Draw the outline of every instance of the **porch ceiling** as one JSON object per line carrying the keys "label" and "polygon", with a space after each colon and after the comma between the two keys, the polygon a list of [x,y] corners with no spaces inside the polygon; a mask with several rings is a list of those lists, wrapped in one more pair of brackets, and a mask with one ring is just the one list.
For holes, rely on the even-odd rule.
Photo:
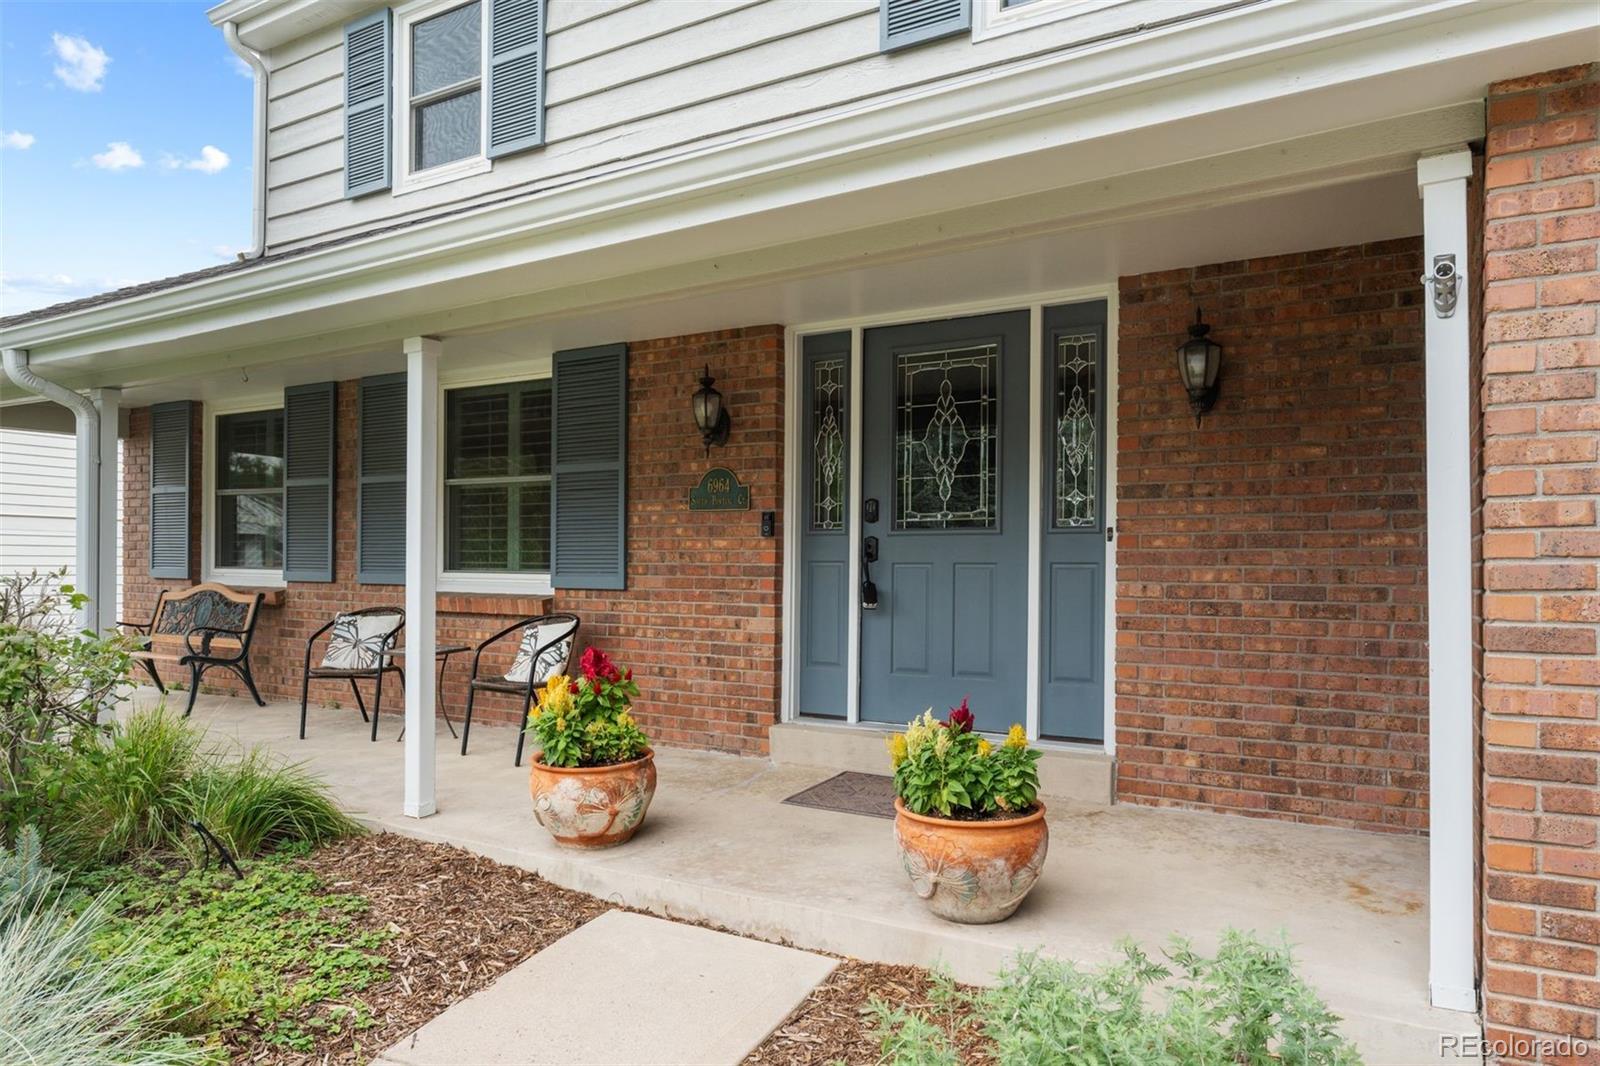
{"label": "porch ceiling", "polygon": [[[760,249],[642,275],[510,298],[488,304],[468,301],[454,310],[420,315],[396,308],[381,342],[359,342],[371,330],[335,331],[138,364],[125,354],[87,361],[86,376],[99,384],[121,384],[128,407],[183,397],[235,404],[280,393],[285,385],[403,370],[399,337],[420,333],[447,339],[442,374],[458,378],[546,359],[551,351],[624,339],[634,340],[765,323],[806,326],[1008,299],[1110,286],[1122,275],[1414,235],[1421,232],[1420,204],[1408,155],[1405,170],[1319,176],[1306,187],[1264,191],[1258,183],[1244,183],[1202,198],[1157,196],[1169,174],[1141,175],[1064,190],[1052,200],[1060,215],[1002,225],[974,238],[936,221],[926,224],[930,238],[890,251],[880,230],[864,231],[848,242],[831,239]],[[659,292],[665,274],[702,282],[671,295]],[[991,221],[1008,222],[1004,203],[984,208]]]}

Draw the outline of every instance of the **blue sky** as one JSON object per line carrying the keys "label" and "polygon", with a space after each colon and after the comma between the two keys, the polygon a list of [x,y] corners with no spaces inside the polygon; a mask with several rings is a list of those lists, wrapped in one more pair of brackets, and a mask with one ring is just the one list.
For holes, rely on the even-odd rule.
{"label": "blue sky", "polygon": [[0,1],[0,312],[11,314],[122,285],[212,265],[231,257],[249,241],[251,206],[251,80],[205,16],[207,2],[118,0],[84,3]]}

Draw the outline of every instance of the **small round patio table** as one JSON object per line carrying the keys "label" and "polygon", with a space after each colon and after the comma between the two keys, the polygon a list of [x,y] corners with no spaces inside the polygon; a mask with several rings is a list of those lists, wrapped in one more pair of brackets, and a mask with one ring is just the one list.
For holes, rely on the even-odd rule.
{"label": "small round patio table", "polygon": [[[445,644],[436,646],[435,657],[438,664],[438,675],[436,685],[436,707],[443,716],[452,737],[456,738],[457,734],[442,696],[444,676],[449,659],[453,655],[471,650],[471,646],[464,644]],[[402,647],[388,650],[383,653],[386,658],[404,657],[409,649]],[[403,740],[405,729],[404,723],[400,732],[397,736],[397,741]]]}

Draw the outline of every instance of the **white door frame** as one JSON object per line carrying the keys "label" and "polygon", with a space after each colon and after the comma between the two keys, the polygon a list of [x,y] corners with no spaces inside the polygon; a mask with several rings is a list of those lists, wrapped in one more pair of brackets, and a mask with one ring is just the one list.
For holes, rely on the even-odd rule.
{"label": "white door frame", "polygon": [[[1118,290],[1114,281],[1093,286],[1021,294],[1006,298],[923,307],[888,313],[798,324],[785,329],[784,514],[783,556],[781,721],[797,721],[800,584],[798,559],[804,502],[803,356],[800,340],[809,335],[847,331],[851,334],[850,426],[848,446],[850,481],[846,526],[852,545],[860,545],[862,529],[860,506],[862,350],[865,329],[1005,311],[1028,311],[1030,316],[1029,483],[1027,703],[1026,726],[1029,737],[1044,746],[1114,754],[1114,613],[1116,573],[1114,544],[1108,549],[1105,568],[1104,742],[1095,744],[1039,740],[1039,655],[1042,636],[1040,579],[1042,574],[1043,432],[1037,413],[1045,391],[1042,315],[1045,306],[1104,299],[1108,307],[1105,355],[1105,513],[1110,526],[1116,523],[1116,410]],[[849,608],[847,616],[847,726],[862,725],[859,702],[860,670],[860,553],[852,546],[848,558]]]}

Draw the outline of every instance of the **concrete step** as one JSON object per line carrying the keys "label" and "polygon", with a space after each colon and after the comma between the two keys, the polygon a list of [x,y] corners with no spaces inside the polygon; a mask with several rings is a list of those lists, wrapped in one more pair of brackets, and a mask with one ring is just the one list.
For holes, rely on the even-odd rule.
{"label": "concrete step", "polygon": [[[833,724],[807,721],[776,724],[769,733],[772,763],[783,766],[801,766],[884,774],[890,773],[884,738],[897,730],[882,726]],[[1041,791],[1046,799],[1064,799],[1084,803],[1109,804],[1113,802],[1116,760],[1103,753],[1045,747],[1039,765]]]}

